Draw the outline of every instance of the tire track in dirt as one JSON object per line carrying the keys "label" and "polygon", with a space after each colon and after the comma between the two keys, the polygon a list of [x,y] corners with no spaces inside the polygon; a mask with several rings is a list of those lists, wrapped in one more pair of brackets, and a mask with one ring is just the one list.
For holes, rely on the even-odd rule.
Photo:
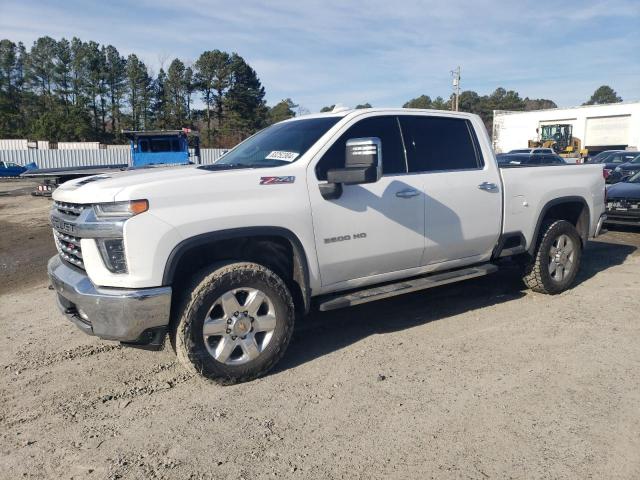
{"label": "tire track in dirt", "polygon": [[70,349],[44,354],[32,351],[19,351],[15,354],[18,360],[9,364],[4,366],[4,369],[10,372],[19,374],[25,371],[38,369],[50,366],[66,361],[91,357],[115,350],[119,350],[123,348],[120,344],[101,344],[99,345],[83,345]]}

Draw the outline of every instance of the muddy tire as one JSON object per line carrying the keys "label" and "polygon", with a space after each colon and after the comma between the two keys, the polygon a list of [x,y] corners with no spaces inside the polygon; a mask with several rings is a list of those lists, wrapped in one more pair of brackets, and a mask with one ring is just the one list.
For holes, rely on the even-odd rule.
{"label": "muddy tire", "polygon": [[292,297],[283,280],[272,271],[258,264],[241,262],[218,265],[195,276],[190,287],[191,293],[178,311],[179,319],[172,334],[177,357],[188,370],[222,384],[228,384],[252,380],[265,374],[279,361],[285,352],[293,332],[295,315]]}
{"label": "muddy tire", "polygon": [[569,288],[574,281],[580,266],[582,251],[582,245],[580,237],[576,229],[570,222],[563,220],[549,220],[542,225],[533,261],[525,265],[523,280],[527,287],[536,292],[548,294],[558,294]]}

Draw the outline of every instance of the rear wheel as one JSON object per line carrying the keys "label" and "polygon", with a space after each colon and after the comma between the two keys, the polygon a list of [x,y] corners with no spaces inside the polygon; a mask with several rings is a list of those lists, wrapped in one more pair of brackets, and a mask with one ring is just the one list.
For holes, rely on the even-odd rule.
{"label": "rear wheel", "polygon": [[550,220],[543,224],[533,261],[526,266],[523,279],[526,285],[534,291],[547,294],[557,294],[567,289],[574,281],[580,266],[582,251],[581,239],[576,229],[570,222],[563,220]]}
{"label": "rear wheel", "polygon": [[198,276],[194,281],[193,293],[182,309],[180,319],[174,332],[176,352],[181,363],[194,372],[223,384],[247,381],[262,375],[275,365],[285,352],[293,331],[294,321],[294,308],[291,296],[283,280],[270,270],[256,263],[230,263]]}

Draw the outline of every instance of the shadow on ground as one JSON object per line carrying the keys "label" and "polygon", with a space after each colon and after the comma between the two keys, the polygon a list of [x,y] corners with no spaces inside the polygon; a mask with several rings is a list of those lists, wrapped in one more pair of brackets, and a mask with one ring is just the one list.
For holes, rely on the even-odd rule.
{"label": "shadow on ground", "polygon": [[[275,372],[287,370],[357,342],[371,335],[398,331],[440,320],[473,310],[479,309],[520,299],[525,295],[525,287],[520,278],[519,269],[512,267],[507,267],[490,276],[457,283],[330,312],[312,312],[310,316],[299,322],[286,355],[275,368]],[[576,285],[588,280],[600,272],[623,263],[627,257],[637,250],[635,246],[598,241],[589,243],[584,253],[582,267],[576,281]]]}

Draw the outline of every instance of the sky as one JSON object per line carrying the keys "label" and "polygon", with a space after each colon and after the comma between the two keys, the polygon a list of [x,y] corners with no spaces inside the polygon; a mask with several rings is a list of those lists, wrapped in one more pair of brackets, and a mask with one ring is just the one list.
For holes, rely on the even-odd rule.
{"label": "sky", "polygon": [[287,97],[312,112],[337,102],[349,106],[367,102],[380,107],[394,107],[422,94],[447,98],[452,91],[450,71],[461,65],[461,89],[487,94],[499,87],[518,91],[522,97],[553,99],[561,108],[583,104],[599,85],[608,84],[626,101],[640,101],[640,0],[582,1],[513,0],[437,1],[426,0],[346,1],[329,0],[269,1],[239,0],[232,2],[193,0],[182,2],[163,0],[109,1],[0,0],[0,36],[30,46],[38,36],[76,37],[116,46],[122,54],[136,53],[155,72],[176,57],[193,63],[203,51],[217,49],[239,53],[257,72],[266,90],[266,99],[270,106]]}

